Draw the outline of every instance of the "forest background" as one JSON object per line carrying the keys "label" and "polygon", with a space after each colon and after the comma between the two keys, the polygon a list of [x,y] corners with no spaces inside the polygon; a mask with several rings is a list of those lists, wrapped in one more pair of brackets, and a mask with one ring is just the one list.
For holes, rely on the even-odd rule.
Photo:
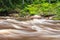
{"label": "forest background", "polygon": [[6,12],[8,12],[12,10],[15,10],[19,12],[19,15],[17,16],[23,17],[27,15],[32,15],[32,14],[36,15],[45,14],[56,14],[55,18],[52,19],[56,20],[60,20],[60,0],[0,0],[0,12],[8,11]]}

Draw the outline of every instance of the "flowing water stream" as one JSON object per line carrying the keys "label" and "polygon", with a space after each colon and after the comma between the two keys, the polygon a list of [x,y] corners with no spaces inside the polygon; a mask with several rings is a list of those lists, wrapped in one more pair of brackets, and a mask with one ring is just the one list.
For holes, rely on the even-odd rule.
{"label": "flowing water stream", "polygon": [[35,19],[27,21],[19,21],[11,19],[6,19],[8,20],[0,20],[0,40],[60,40],[60,25],[58,24],[60,21],[58,20],[53,20],[39,19]]}

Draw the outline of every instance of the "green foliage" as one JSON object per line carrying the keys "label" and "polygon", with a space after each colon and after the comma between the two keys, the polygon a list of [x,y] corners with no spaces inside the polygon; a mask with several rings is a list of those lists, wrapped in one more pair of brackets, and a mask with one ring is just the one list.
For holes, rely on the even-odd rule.
{"label": "green foliage", "polygon": [[19,12],[20,16],[32,15],[32,14],[36,15],[35,14],[39,15],[40,14],[56,14],[56,17],[53,19],[60,19],[60,0],[0,0],[0,11],[5,11],[5,10],[9,11],[12,10],[16,10],[20,12],[20,14]]}
{"label": "green foliage", "polygon": [[37,5],[31,4],[33,5],[27,5],[29,6],[25,7],[25,11],[30,13],[31,14],[38,14],[36,13],[40,10],[39,9],[38,7],[41,5]]}
{"label": "green foliage", "polygon": [[42,3],[40,4],[36,4],[26,5],[28,6],[24,8],[25,13],[26,12],[29,12],[31,14],[39,14],[37,15],[44,13],[42,14],[47,14],[51,13],[51,14],[55,13],[56,9],[55,11],[56,6],[55,8],[56,5],[54,4],[46,3]]}

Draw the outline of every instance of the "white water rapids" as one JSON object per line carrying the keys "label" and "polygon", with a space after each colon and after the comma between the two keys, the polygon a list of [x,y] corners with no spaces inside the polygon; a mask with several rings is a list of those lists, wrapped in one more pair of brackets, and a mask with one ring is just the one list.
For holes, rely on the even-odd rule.
{"label": "white water rapids", "polygon": [[11,19],[6,19],[8,20],[0,20],[0,40],[60,40],[60,25],[58,24],[60,21],[58,20],[53,20],[39,19],[35,19],[27,21],[19,21]]}

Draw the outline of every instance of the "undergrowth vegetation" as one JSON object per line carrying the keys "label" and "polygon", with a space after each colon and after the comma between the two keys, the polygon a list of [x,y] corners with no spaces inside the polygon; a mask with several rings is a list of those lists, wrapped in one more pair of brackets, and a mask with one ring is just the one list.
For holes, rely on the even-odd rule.
{"label": "undergrowth vegetation", "polygon": [[45,14],[56,14],[55,18],[52,19],[56,20],[60,20],[60,1],[58,0],[0,0],[0,13],[2,11],[6,11],[4,10],[9,11],[14,10],[19,11],[19,16],[22,16],[23,17],[27,15],[31,15],[34,14],[32,15],[38,14],[36,15]]}

